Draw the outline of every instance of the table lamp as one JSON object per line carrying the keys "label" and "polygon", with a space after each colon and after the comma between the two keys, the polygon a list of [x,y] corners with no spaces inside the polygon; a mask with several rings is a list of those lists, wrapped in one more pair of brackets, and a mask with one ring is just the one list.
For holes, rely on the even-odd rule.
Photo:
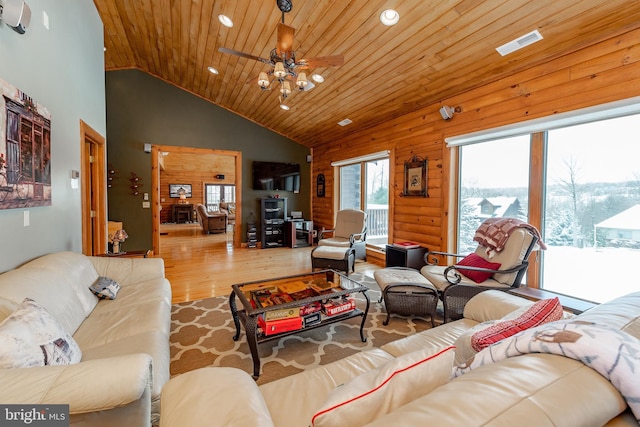
{"label": "table lamp", "polygon": [[111,236],[111,240],[113,245],[113,254],[119,254],[120,252],[120,243],[125,241],[129,236],[128,235],[124,229],[119,229],[121,230],[116,231],[112,237]]}

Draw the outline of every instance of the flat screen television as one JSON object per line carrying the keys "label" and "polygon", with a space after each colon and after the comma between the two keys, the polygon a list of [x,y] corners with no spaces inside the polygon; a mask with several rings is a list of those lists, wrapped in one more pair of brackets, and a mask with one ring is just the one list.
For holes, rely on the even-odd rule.
{"label": "flat screen television", "polygon": [[266,162],[260,161],[253,161],[253,190],[270,190],[287,191],[297,193],[300,191],[300,165],[296,163]]}

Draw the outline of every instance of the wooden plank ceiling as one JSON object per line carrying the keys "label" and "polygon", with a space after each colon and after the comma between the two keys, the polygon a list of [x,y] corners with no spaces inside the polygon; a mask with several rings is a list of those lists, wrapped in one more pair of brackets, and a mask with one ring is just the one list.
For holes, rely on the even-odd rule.
{"label": "wooden plank ceiling", "polygon": [[[366,0],[344,1],[293,0],[293,10],[285,15],[285,23],[296,28],[293,47],[297,58],[344,55],[344,65],[307,70],[322,75],[326,80],[308,92],[295,92],[285,101],[292,108],[286,112],[278,108],[278,90],[262,91],[255,82],[258,74],[271,68],[262,62],[219,52],[220,46],[265,58],[276,45],[276,27],[283,17],[274,0],[93,0],[105,26],[105,70],[138,69],[171,83],[308,147],[326,143],[434,103],[444,103],[457,94],[636,27],[640,26],[640,1],[620,0],[430,0]],[[545,39],[504,57],[499,55],[494,48],[536,29]],[[391,28],[381,25],[379,14],[390,6],[400,13],[400,22]],[[234,21],[232,29],[222,26],[216,17],[224,13]],[[354,122],[342,128],[337,123],[347,117]],[[217,67],[219,75],[208,73],[207,66]]]}

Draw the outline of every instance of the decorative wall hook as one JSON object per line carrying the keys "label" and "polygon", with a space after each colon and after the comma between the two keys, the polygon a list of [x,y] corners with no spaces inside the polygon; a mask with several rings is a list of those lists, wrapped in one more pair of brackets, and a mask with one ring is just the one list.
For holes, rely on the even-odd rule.
{"label": "decorative wall hook", "polygon": [[143,186],[142,179],[133,172],[131,172],[131,175],[129,179],[131,183],[130,188],[132,191],[132,195],[137,197],[140,193],[140,188]]}
{"label": "decorative wall hook", "polygon": [[107,173],[107,188],[112,188],[115,180],[118,178],[118,170],[115,169],[111,163],[108,164]]}

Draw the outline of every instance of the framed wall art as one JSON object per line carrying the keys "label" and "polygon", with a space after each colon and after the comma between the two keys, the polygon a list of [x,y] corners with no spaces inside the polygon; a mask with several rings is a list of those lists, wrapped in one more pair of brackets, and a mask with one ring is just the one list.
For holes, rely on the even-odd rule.
{"label": "framed wall art", "polygon": [[428,162],[427,159],[414,155],[412,158],[404,163],[404,167],[405,179],[403,196],[415,196],[428,197],[427,190],[427,166]]}
{"label": "framed wall art", "polygon": [[169,184],[169,192],[170,198],[180,198],[180,194],[184,193],[187,199],[192,197],[192,188],[191,184]]}
{"label": "framed wall art", "polygon": [[42,206],[51,206],[52,202],[51,169],[51,116],[47,109],[25,93],[4,80],[0,79],[0,135],[4,137],[0,141],[0,209],[9,209]]}
{"label": "framed wall art", "polygon": [[317,197],[325,197],[325,178],[324,174],[319,174],[317,177],[316,181],[317,193]]}

